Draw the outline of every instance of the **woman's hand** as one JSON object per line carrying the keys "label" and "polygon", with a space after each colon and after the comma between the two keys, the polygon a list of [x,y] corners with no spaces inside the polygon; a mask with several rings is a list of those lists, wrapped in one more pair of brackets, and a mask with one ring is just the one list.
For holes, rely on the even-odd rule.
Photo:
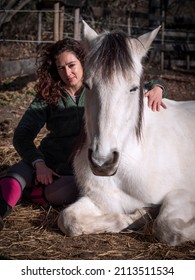
{"label": "woman's hand", "polygon": [[53,175],[60,177],[60,176],[51,169],[47,167],[44,161],[40,161],[35,164],[36,174],[36,178],[37,182],[39,182],[45,185],[51,184],[53,181]]}
{"label": "woman's hand", "polygon": [[168,109],[167,108],[166,104],[162,101],[163,90],[160,86],[156,85],[152,88],[152,89],[144,94],[145,97],[148,97],[148,106],[152,111],[157,112],[155,111],[160,111],[160,110],[161,105],[164,109]]}

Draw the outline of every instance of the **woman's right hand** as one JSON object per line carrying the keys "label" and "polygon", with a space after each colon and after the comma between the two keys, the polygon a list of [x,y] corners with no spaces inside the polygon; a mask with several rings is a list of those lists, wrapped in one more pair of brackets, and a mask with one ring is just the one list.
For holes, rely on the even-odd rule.
{"label": "woman's right hand", "polygon": [[45,185],[51,184],[53,181],[53,175],[58,176],[56,177],[61,177],[51,169],[47,167],[44,161],[40,161],[35,164],[36,174],[36,178],[37,182],[39,182]]}

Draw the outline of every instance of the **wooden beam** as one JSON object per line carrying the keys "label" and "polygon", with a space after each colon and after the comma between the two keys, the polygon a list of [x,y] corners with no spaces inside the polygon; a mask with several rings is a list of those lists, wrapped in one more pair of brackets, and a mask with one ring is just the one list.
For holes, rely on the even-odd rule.
{"label": "wooden beam", "polygon": [[59,2],[54,2],[54,41],[58,41],[59,39]]}
{"label": "wooden beam", "polygon": [[59,29],[59,39],[62,40],[63,39],[64,27],[64,18],[65,6],[63,6],[65,5],[61,6],[60,10],[60,14]]}
{"label": "wooden beam", "polygon": [[128,33],[129,37],[131,34],[131,20],[130,13],[128,13],[127,23]]}
{"label": "wooden beam", "polygon": [[40,10],[38,13],[38,41],[41,42],[42,38],[42,13]]}
{"label": "wooden beam", "polygon": [[80,16],[80,8],[76,8],[75,10],[74,17],[74,39],[79,40],[80,40],[80,22],[79,24]]}

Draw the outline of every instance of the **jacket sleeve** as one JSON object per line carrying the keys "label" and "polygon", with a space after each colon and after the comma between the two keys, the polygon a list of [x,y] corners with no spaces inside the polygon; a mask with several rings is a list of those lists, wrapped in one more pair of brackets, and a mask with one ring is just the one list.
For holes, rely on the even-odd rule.
{"label": "jacket sleeve", "polygon": [[156,85],[160,86],[163,90],[163,98],[166,98],[168,94],[168,89],[165,83],[161,80],[153,80],[149,82],[144,84],[144,86],[147,92],[148,91],[150,90]]}
{"label": "jacket sleeve", "polygon": [[44,160],[44,156],[41,152],[36,146],[34,142],[35,139],[37,135],[45,124],[46,120],[47,104],[46,104],[35,99],[32,102],[25,113],[24,114],[15,130],[13,138],[13,146],[24,161],[30,164],[35,161],[35,160],[40,159]]}

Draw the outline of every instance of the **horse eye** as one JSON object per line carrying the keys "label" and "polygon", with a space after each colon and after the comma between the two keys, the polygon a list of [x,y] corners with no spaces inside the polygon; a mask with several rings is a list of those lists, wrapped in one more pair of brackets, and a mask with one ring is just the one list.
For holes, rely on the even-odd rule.
{"label": "horse eye", "polygon": [[136,91],[138,88],[138,86],[135,87],[131,89],[130,88],[130,92]]}

